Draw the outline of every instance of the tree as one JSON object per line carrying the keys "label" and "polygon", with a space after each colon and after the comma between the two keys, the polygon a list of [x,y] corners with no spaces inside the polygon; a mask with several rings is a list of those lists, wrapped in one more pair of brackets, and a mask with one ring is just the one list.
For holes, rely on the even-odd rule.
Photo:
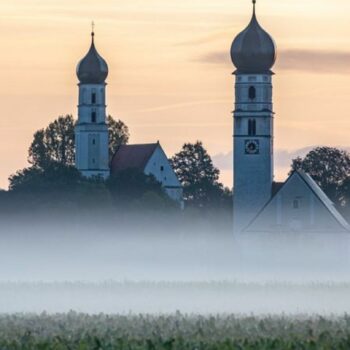
{"label": "tree", "polygon": [[34,135],[34,139],[29,149],[29,158],[28,160],[30,164],[43,168],[47,167],[50,162],[55,162],[66,165],[74,165],[74,143],[75,145],[74,136],[74,118],[70,115],[66,115],[65,117],[61,116],[55,120],[45,129],[38,130]]}
{"label": "tree", "polygon": [[332,200],[339,203],[341,201],[342,193],[341,188],[345,180],[350,177],[350,154],[346,151],[335,148],[327,147],[317,147],[309,152],[304,158],[298,157],[292,161],[292,171],[298,170],[302,170],[310,175],[316,182],[327,194]]}
{"label": "tree", "polygon": [[224,189],[223,185],[219,183],[219,170],[214,166],[210,156],[203,146],[202,142],[197,141],[195,144],[188,143],[184,144],[181,151],[174,156],[171,160],[171,163],[176,174],[184,189],[184,198],[187,204],[201,208],[213,207],[218,206],[219,203],[231,203],[232,195],[229,201],[225,200],[230,190]]}
{"label": "tree", "polygon": [[122,145],[127,144],[130,136],[128,127],[127,126],[123,121],[113,119],[113,117],[109,115],[107,118],[108,129],[109,133],[109,151],[110,159],[112,158],[116,151],[119,146]]}
{"label": "tree", "polygon": [[83,179],[79,171],[75,167],[63,165],[57,162],[51,162],[45,169],[37,167],[30,167],[16,172],[16,174],[10,176],[9,181],[9,190],[15,192],[41,194],[39,193],[58,192],[66,191],[65,192],[72,191]]}
{"label": "tree", "polygon": [[174,170],[177,175],[179,180],[184,187],[186,187],[200,183],[204,180],[211,184],[217,184],[218,182],[220,172],[214,166],[211,158],[203,146],[202,142],[198,141],[194,144],[188,143],[184,144],[181,151],[173,156],[174,157],[170,160]]}
{"label": "tree", "polygon": [[[75,138],[74,129],[75,123],[72,115],[67,115],[65,117],[61,116],[49,124],[47,128],[39,130],[34,134],[34,138],[29,150],[29,155],[28,159],[29,163],[36,167],[44,168],[48,167],[51,162],[54,162],[69,166],[74,165],[75,147]],[[109,152],[111,157],[114,153],[119,145],[128,143],[129,138],[129,131],[127,126],[120,120],[115,120],[109,115],[107,119],[109,135]]]}
{"label": "tree", "polygon": [[192,206],[204,209],[232,209],[233,203],[232,191],[225,187],[220,183],[211,183],[204,179],[199,182],[184,188],[185,196],[187,203]]}
{"label": "tree", "polygon": [[111,205],[112,203],[110,194],[103,181],[99,179],[87,179],[73,166],[69,166],[56,162],[51,162],[45,168],[35,167],[26,168],[9,177],[9,192],[10,198],[17,208],[22,206],[26,209],[30,208],[34,209],[43,209],[58,208],[70,210],[70,208],[81,209],[87,209],[92,207],[96,209],[102,209]]}
{"label": "tree", "polygon": [[117,206],[124,207],[128,207],[145,202],[147,202],[147,206],[152,206],[150,202],[152,201],[154,205],[158,207],[159,203],[166,204],[176,205],[168,197],[165,193],[160,183],[155,178],[153,175],[146,175],[141,171],[137,169],[131,168],[119,172],[110,177],[107,181],[107,186]]}

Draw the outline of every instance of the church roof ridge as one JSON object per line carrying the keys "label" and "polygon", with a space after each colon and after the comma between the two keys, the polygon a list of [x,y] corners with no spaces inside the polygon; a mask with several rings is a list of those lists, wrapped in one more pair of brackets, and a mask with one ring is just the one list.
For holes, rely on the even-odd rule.
{"label": "church roof ridge", "polygon": [[348,223],[344,218],[339,212],[332,201],[330,199],[325,193],[322,189],[314,180],[310,175],[302,170],[297,170],[296,172],[303,180],[313,192],[320,200],[332,214],[341,225],[348,230],[350,230],[350,227]]}

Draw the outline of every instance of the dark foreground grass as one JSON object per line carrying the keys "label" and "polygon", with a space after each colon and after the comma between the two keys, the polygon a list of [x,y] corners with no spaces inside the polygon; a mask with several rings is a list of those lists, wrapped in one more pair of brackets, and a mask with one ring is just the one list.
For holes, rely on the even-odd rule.
{"label": "dark foreground grass", "polygon": [[126,316],[88,315],[72,312],[65,314],[49,315],[45,314],[37,315],[6,315],[0,316],[0,350],[24,349],[89,350],[125,349],[132,350],[142,349],[155,350],[159,349],[198,350],[206,349],[210,350],[253,349],[339,349],[350,350],[350,316],[337,317],[331,318],[299,316],[290,318],[286,316],[272,317],[238,317],[231,315],[211,316],[186,316],[179,314],[168,316],[132,315]]}

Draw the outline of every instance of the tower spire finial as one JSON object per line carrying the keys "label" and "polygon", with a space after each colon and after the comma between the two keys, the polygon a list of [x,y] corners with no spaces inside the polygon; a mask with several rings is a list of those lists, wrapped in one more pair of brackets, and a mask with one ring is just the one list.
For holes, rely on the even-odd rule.
{"label": "tower spire finial", "polygon": [[94,37],[95,33],[94,32],[95,27],[95,23],[93,20],[91,23],[92,33],[91,31],[92,41],[94,41]]}
{"label": "tower spire finial", "polygon": [[257,0],[252,0],[253,6],[253,14],[255,15],[256,1]]}

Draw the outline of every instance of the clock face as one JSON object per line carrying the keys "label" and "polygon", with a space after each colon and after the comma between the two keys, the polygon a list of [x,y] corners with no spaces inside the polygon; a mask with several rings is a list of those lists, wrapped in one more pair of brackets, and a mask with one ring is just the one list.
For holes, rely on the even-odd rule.
{"label": "clock face", "polygon": [[259,141],[257,140],[246,140],[245,143],[245,153],[250,155],[254,155],[259,154]]}

